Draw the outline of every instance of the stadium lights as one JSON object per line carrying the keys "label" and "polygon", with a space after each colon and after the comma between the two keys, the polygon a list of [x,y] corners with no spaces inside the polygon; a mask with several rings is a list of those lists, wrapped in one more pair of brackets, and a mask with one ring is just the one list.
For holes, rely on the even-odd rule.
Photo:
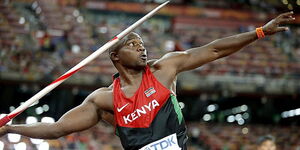
{"label": "stadium lights", "polygon": [[296,109],[295,110],[295,115],[298,115],[296,116],[300,115],[300,108]]}
{"label": "stadium lights", "polygon": [[235,120],[237,121],[241,119],[242,119],[242,115],[241,114],[237,114],[236,116],[235,114]]}
{"label": "stadium lights", "polygon": [[13,110],[15,110],[15,107],[14,106],[10,106],[9,109],[11,113]]}
{"label": "stadium lights", "polygon": [[37,146],[38,148],[38,150],[49,150],[49,143],[48,142],[44,142],[42,143]]}
{"label": "stadium lights", "polygon": [[37,118],[32,116],[28,116],[26,119],[26,124],[30,124],[37,123],[38,122]]}
{"label": "stadium lights", "polygon": [[[228,123],[232,123],[236,121],[239,125],[244,125],[247,119],[249,119],[250,115],[247,111],[248,111],[248,106],[244,104],[245,105],[243,105],[229,109],[225,110],[224,113],[227,118],[228,119],[226,119]],[[228,117],[227,115],[229,115]]]}
{"label": "stadium lights", "polygon": [[241,125],[245,124],[245,119],[246,121],[249,117],[249,113],[245,112],[247,113],[242,114],[230,115],[227,117],[227,121],[228,123],[232,123],[236,121],[239,125]]}
{"label": "stadium lights", "polygon": [[288,8],[289,10],[293,10],[293,5],[292,4],[288,4]]}
{"label": "stadium lights", "polygon": [[249,130],[247,127],[244,127],[242,130],[243,135],[244,134],[248,134]]}
{"label": "stadium lights", "polygon": [[44,111],[42,107],[37,107],[35,110],[36,114],[39,115],[43,113]]}
{"label": "stadium lights", "polygon": [[211,116],[210,114],[206,114],[203,116],[203,120],[206,121],[210,121],[212,117]]}
{"label": "stadium lights", "polygon": [[8,134],[7,135],[9,142],[14,143],[16,143],[20,141],[21,137],[21,135],[17,134],[10,133]]}
{"label": "stadium lights", "polygon": [[227,117],[227,122],[231,123],[235,121],[235,117],[232,115],[231,115]]}
{"label": "stadium lights", "polygon": [[290,110],[289,112],[289,116],[292,117],[296,116],[295,115],[295,110]]}
{"label": "stadium lights", "polygon": [[240,119],[237,121],[239,125],[244,125],[245,124],[245,120],[241,118],[242,119]]}
{"label": "stadium lights", "polygon": [[49,111],[50,107],[49,109],[49,105],[45,104],[42,106],[44,112],[45,112]]}
{"label": "stadium lights", "polygon": [[300,116],[300,108],[298,108],[296,109],[290,110],[282,112],[281,115],[282,118],[287,118],[291,117]]}
{"label": "stadium lights", "polygon": [[212,112],[218,109],[218,105],[216,104],[212,104],[208,106],[207,109],[208,112]]}
{"label": "stadium lights", "polygon": [[249,112],[248,114],[247,112],[243,114],[242,117],[242,118],[246,120],[247,119],[249,118]]}
{"label": "stadium lights", "polygon": [[[240,113],[245,112],[248,110],[248,106],[246,105],[240,105],[242,106],[235,107],[228,111],[231,111],[232,114],[236,114]],[[226,109],[225,111],[227,111]],[[227,115],[229,115],[228,113]]]}
{"label": "stadium lights", "polygon": [[15,144],[14,145],[14,149],[17,150],[26,150],[26,146],[27,148],[26,143],[22,142],[21,143]]}
{"label": "stadium lights", "polygon": [[43,117],[41,120],[41,122],[46,123],[54,123],[55,122],[54,118],[50,117]]}
{"label": "stadium lights", "polygon": [[179,106],[181,110],[182,109],[185,107],[185,103],[181,102],[179,102]]}
{"label": "stadium lights", "polygon": [[288,4],[288,0],[282,0],[282,3],[286,5]]}
{"label": "stadium lights", "polygon": [[3,150],[4,148],[4,144],[1,140],[0,142],[0,150]]}
{"label": "stadium lights", "polygon": [[33,144],[38,145],[44,142],[44,141],[45,140],[41,139],[30,138],[30,140]]}
{"label": "stadium lights", "polygon": [[241,107],[240,105],[240,109],[243,113],[244,112],[248,110],[248,106],[246,105],[242,105]]}

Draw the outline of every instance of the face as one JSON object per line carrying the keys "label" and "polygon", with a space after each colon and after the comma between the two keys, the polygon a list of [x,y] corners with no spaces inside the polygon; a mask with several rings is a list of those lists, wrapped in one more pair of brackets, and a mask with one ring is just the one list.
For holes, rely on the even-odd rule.
{"label": "face", "polygon": [[276,150],[276,146],[274,142],[270,140],[268,140],[264,142],[258,147],[258,150]]}
{"label": "face", "polygon": [[147,63],[147,52],[144,46],[144,44],[141,38],[137,37],[127,41],[122,48],[118,51],[118,55],[119,63],[126,67],[136,69],[141,69],[145,67]]}

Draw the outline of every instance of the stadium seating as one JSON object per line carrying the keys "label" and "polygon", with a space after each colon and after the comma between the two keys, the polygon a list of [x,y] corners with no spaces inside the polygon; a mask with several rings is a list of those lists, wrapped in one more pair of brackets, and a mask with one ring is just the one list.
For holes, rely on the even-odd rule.
{"label": "stadium seating", "polygon": [[284,150],[295,150],[300,148],[299,136],[299,132],[296,126],[274,126],[258,125],[254,124],[245,126],[241,126],[225,124],[208,124],[198,123],[191,126],[194,127],[199,128],[201,133],[199,136],[200,140],[202,140],[211,147],[216,150],[221,149],[239,150],[237,149],[251,150],[255,149],[257,139],[261,136],[270,135],[274,136],[276,139],[277,149]]}
{"label": "stadium seating", "polygon": [[[42,0],[30,1],[23,3],[13,3],[5,4],[0,1],[0,80],[18,80],[40,82],[50,82],[77,64],[114,36],[139,18],[142,14],[129,14],[101,11],[89,10],[83,7],[77,7],[75,0],[64,1],[54,0]],[[280,34],[257,41],[244,49],[240,52],[205,65],[191,72],[199,77],[220,76],[234,76],[244,77],[261,76],[274,79],[300,79],[300,28],[292,27],[290,32]],[[195,150],[207,148],[214,150],[237,149],[254,150],[256,138],[262,135],[271,134],[277,137],[278,150],[300,150],[300,133],[296,126],[278,126],[256,125],[237,126],[225,124],[190,123],[189,128],[190,135],[193,139],[189,145],[189,150]],[[190,24],[183,25],[174,29],[172,19],[156,17],[150,20],[136,30],[144,39],[148,53],[149,59],[156,59],[171,51],[180,51],[194,47],[204,45],[216,39],[246,31],[253,30],[253,26],[230,27],[221,25],[215,26],[197,26]],[[114,129],[101,122],[95,127],[86,131],[55,140],[47,140],[52,150],[66,149],[70,150],[81,149],[121,150],[120,142],[114,135]],[[108,56],[107,51],[77,73],[66,82],[83,85],[108,85],[111,81],[111,75],[117,71],[113,66]],[[28,149],[35,149],[36,145],[23,136],[21,140],[27,144]],[[13,144],[8,141],[6,136],[0,139],[9,149],[13,149]],[[207,0],[203,0],[196,4],[217,7]],[[218,0],[218,8],[223,6],[225,2]],[[193,130],[201,132],[194,136]]]}
{"label": "stadium seating", "polygon": [[[82,11],[74,6],[61,6],[55,1],[49,2],[45,0],[38,0],[36,9],[41,9],[40,13],[37,14],[40,21],[46,27],[45,34],[49,34],[49,42],[55,46],[51,49],[61,56],[62,66],[55,67],[67,69],[75,65],[87,56],[100,45],[97,41],[97,37],[101,37],[100,43],[103,43],[109,39],[115,34],[121,31],[126,26],[114,23],[119,19],[112,15],[103,15],[95,13],[92,14],[88,11]],[[284,52],[281,47],[276,46],[277,38],[285,39],[278,35],[277,37],[267,38],[254,43],[238,53],[206,65],[196,71],[201,76],[214,75],[234,75],[240,76],[263,75],[271,78],[290,77],[299,77],[299,62],[292,60],[289,55]],[[175,39],[171,37],[180,37],[175,41],[185,49],[206,44],[216,39],[234,34],[239,33],[239,28],[215,27],[208,27],[188,26],[175,29],[172,33],[147,32],[147,29],[154,29],[158,26],[154,23],[149,23],[148,25],[139,30],[146,41],[146,47],[149,51],[150,58],[158,58],[167,52],[164,47],[168,39],[174,43]],[[23,34],[28,34],[23,25],[18,22],[19,15],[14,11],[8,11],[8,9],[14,9],[12,5],[6,6],[1,3],[1,17],[2,22],[0,27],[2,48],[10,48],[14,45],[17,49],[24,50],[23,42],[16,38]],[[91,77],[95,79],[98,73],[107,77],[116,71],[111,64],[106,54],[102,56],[85,68],[80,73],[84,74],[88,73]],[[92,16],[102,18],[114,18],[115,21],[107,21],[104,23],[92,21],[94,19],[87,19]],[[296,60],[300,57],[296,50],[292,50],[291,56]],[[106,33],[100,34],[95,30],[101,30]],[[40,40],[40,39],[31,35],[31,39]],[[124,24],[131,24],[126,18]],[[9,72],[11,67],[5,66]],[[60,48],[60,42],[62,42],[63,48]],[[56,74],[63,73],[62,69]],[[33,66],[35,64],[30,64],[27,67]],[[42,73],[39,77],[45,76]],[[92,36],[99,34],[94,38]]]}

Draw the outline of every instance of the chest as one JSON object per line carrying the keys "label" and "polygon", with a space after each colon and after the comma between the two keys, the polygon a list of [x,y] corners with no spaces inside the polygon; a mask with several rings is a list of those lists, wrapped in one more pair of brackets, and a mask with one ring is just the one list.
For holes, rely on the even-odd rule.
{"label": "chest", "polygon": [[[152,72],[153,76],[149,78],[150,77],[139,77],[135,80],[134,80],[133,84],[124,86],[120,85],[120,88],[122,92],[125,97],[129,98],[133,97],[137,92],[138,94],[140,88],[145,88],[142,90],[146,90],[151,87],[155,86],[159,86],[164,87],[172,91],[172,93],[175,93],[176,89],[177,88],[173,88],[176,87],[176,77],[175,80],[173,78],[169,78],[169,77],[167,74],[160,71],[154,71]],[[158,85],[155,83],[159,83],[159,85]]]}
{"label": "chest", "polygon": [[133,127],[144,127],[148,126],[155,117],[157,113],[164,104],[170,95],[170,90],[166,88],[160,83],[154,79],[145,78],[140,84],[132,86],[117,87],[114,92],[114,103],[115,113],[118,124],[122,126]]}
{"label": "chest", "polygon": [[133,97],[134,96],[136,92],[138,92],[140,85],[141,84],[137,84],[133,85],[128,85],[120,88],[121,90],[122,93],[123,91],[123,95],[128,98]]}

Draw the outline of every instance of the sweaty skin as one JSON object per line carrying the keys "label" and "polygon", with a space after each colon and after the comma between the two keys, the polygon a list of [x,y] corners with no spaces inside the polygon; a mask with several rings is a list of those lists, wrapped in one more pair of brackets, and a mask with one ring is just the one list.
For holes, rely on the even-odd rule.
{"label": "sweaty skin", "polygon": [[[175,93],[175,82],[177,74],[181,72],[194,69],[204,64],[229,55],[237,51],[256,40],[258,39],[255,31],[252,31],[216,40],[204,46],[194,48],[181,52],[174,52],[168,53],[159,59],[147,61],[147,53],[142,40],[140,37],[129,40],[116,52],[112,52],[110,56],[117,70],[119,71],[121,83],[121,89],[127,97],[131,97],[137,90],[141,82],[144,68],[148,63],[152,72],[158,81],[171,91]],[[52,139],[67,135],[74,132],[85,130],[97,124],[101,120],[103,120],[113,125],[114,125],[113,99],[112,84],[111,86],[98,89],[93,92],[85,99],[83,103],[64,114],[56,123],[37,123],[29,125],[8,125],[0,128],[0,137],[8,133],[16,133],[33,138]],[[265,35],[270,35],[289,29],[278,25],[289,23],[295,20],[292,16],[293,12],[288,12],[280,15],[262,27]]]}

